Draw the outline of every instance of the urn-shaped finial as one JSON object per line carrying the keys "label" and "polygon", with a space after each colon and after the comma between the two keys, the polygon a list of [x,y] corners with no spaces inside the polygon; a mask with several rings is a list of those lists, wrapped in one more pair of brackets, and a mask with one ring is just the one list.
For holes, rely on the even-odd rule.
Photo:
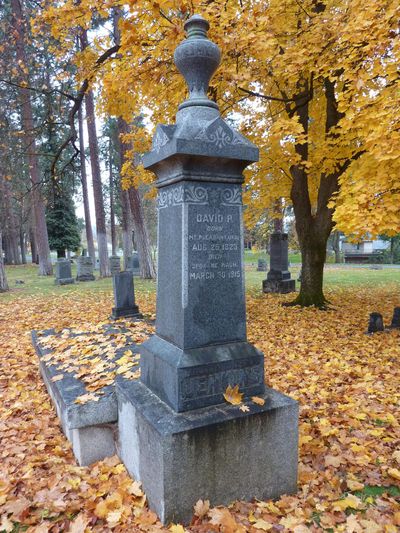
{"label": "urn-shaped finial", "polygon": [[189,98],[179,106],[179,109],[192,106],[205,106],[219,109],[216,103],[208,99],[207,94],[209,83],[212,76],[220,64],[221,54],[217,45],[208,39],[207,34],[209,28],[209,24],[201,15],[194,15],[186,22],[184,27],[187,33],[187,38],[176,48],[174,56],[175,64],[185,79],[189,89]]}

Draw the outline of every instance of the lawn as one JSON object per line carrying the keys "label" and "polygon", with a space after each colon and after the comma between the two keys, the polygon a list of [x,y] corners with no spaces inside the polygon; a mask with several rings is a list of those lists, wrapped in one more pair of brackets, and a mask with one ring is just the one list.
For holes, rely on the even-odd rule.
{"label": "lawn", "polygon": [[[294,295],[263,295],[259,289],[264,275],[249,265],[246,271],[247,287],[248,337],[265,355],[265,380],[268,385],[298,400],[300,407],[299,484],[297,493],[274,501],[234,502],[229,508],[199,505],[196,516],[186,530],[199,533],[218,532],[293,532],[396,533],[400,525],[400,433],[399,416],[400,394],[400,330],[392,330],[373,335],[365,335],[370,311],[380,311],[388,324],[394,307],[400,305],[400,271],[326,267],[326,291],[332,307],[326,311],[281,306]],[[167,531],[148,508],[138,486],[134,484],[117,458],[108,459],[88,467],[77,466],[41,379],[37,359],[30,342],[30,331],[34,329],[74,327],[84,329],[107,322],[113,304],[110,279],[61,287],[55,286],[53,279],[38,278],[35,266],[6,268],[13,291],[0,295],[1,375],[0,429],[2,440],[0,478],[0,531],[33,533],[127,531]],[[155,283],[135,278],[137,301],[146,318],[153,318],[155,310]],[[185,528],[175,525],[169,531],[183,533]],[[15,279],[24,279],[25,285],[15,285]],[[137,332],[141,325],[129,325]]]}

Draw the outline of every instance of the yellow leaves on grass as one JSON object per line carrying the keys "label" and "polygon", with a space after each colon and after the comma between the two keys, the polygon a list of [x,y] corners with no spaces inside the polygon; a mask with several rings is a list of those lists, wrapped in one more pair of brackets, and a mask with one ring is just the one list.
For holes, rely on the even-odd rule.
{"label": "yellow leaves on grass", "polygon": [[[378,304],[385,316],[390,317],[394,306],[398,305],[399,283],[387,287],[371,286],[367,290],[353,289],[327,290],[333,309],[323,313],[310,309],[285,308],[281,304],[287,297],[272,295],[248,299],[248,339],[265,353],[267,384],[299,401],[300,412],[299,484],[298,493],[273,501],[235,502],[228,508],[211,508],[208,501],[198,501],[194,507],[194,516],[190,525],[173,524],[177,532],[184,530],[199,533],[277,531],[302,533],[323,531],[392,533],[400,524],[396,498],[384,488],[399,486],[400,453],[397,445],[400,428],[397,414],[400,371],[398,360],[400,355],[399,330],[372,337],[364,335],[369,311]],[[77,466],[42,381],[29,337],[29,330],[55,327],[60,338],[52,337],[50,349],[59,354],[54,361],[90,376],[100,376],[104,369],[95,345],[108,316],[112,299],[111,291],[103,294],[86,288],[85,293],[27,297],[0,304],[0,313],[7,319],[0,321],[0,336],[2,340],[0,385],[4,393],[0,408],[0,429],[2,441],[0,486],[1,528],[7,531],[12,527],[83,533],[90,531],[121,531],[168,532],[147,507],[141,486],[129,477],[119,459],[114,457],[83,468]],[[122,346],[115,360],[115,348],[124,340],[118,330],[115,337],[105,336],[102,348],[115,363],[115,369],[124,368],[129,358],[134,362],[135,355]],[[77,332],[94,332],[89,343],[71,346],[71,329]],[[154,313],[155,299],[137,291],[138,304],[149,314]],[[152,331],[125,323],[131,335],[140,341]],[[240,413],[244,398],[233,382],[229,396],[241,401],[231,407]],[[263,398],[254,397],[245,402],[251,413],[260,409]],[[370,487],[382,489],[377,496],[369,494]]]}

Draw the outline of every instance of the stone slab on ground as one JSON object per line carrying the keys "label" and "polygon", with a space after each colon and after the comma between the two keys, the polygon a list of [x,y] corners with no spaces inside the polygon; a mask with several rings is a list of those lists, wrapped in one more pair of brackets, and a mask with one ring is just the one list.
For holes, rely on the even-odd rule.
{"label": "stone slab on ground", "polygon": [[[105,386],[95,393],[97,398],[89,400],[84,403],[75,403],[78,398],[88,393],[85,383],[66,370],[61,369],[59,365],[47,360],[52,350],[44,347],[40,340],[56,335],[55,330],[51,329],[40,332],[32,331],[32,342],[39,359],[40,371],[49,394],[56,409],[63,430],[67,438],[71,442],[74,454],[81,467],[115,454],[115,432],[117,428],[117,423],[118,410],[114,384]],[[117,350],[116,355],[116,360],[128,349],[134,353],[138,353],[138,345],[129,341],[128,336],[126,346]],[[53,381],[54,377],[62,375],[62,379]]]}
{"label": "stone slab on ground", "polygon": [[265,279],[267,280],[263,280],[263,293],[277,293],[284,294],[288,293],[295,292],[296,288],[295,287],[295,279],[271,280]]}
{"label": "stone slab on ground", "polygon": [[163,523],[176,522],[188,523],[193,515],[193,506],[200,499],[209,500],[212,506],[229,504],[235,500],[269,499],[297,492],[298,444],[298,405],[296,401],[268,387],[262,396],[265,400],[263,407],[247,400],[248,412],[242,412],[239,407],[226,403],[177,414],[139,381],[129,381],[117,378],[116,386],[119,412],[118,416],[119,438],[117,446],[119,455],[131,476],[141,481],[151,507],[158,515]]}

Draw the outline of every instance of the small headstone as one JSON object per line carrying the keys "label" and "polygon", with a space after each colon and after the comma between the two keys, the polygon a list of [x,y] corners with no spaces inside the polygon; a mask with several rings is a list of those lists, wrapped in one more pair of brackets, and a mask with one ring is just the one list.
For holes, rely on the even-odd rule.
{"label": "small headstone", "polygon": [[26,283],[24,282],[26,281],[17,279],[16,281],[15,279],[15,284],[17,285],[21,285]]}
{"label": "small headstone", "polygon": [[113,276],[121,271],[121,266],[120,257],[118,256],[110,256],[109,259],[111,275]]}
{"label": "small headstone", "polygon": [[128,259],[128,266],[129,264],[128,270],[133,273],[134,276],[140,276],[140,268],[139,257],[138,252],[133,252],[132,256]]}
{"label": "small headstone", "polygon": [[383,318],[381,314],[376,312],[374,312],[370,314],[368,329],[368,333],[373,333],[377,332],[384,331],[384,329]]}
{"label": "small headstone", "polygon": [[393,315],[391,325],[390,327],[393,328],[400,328],[400,307],[395,307],[393,313]]}
{"label": "small headstone", "polygon": [[60,285],[73,284],[75,281],[72,276],[71,269],[71,264],[70,260],[66,259],[59,259],[56,263],[56,275],[55,284]]}
{"label": "small headstone", "polygon": [[115,307],[112,310],[112,318],[116,319],[122,317],[131,317],[142,318],[138,307],[135,303],[133,276],[131,272],[126,271],[117,273],[113,277],[113,286]]}
{"label": "small headstone", "polygon": [[295,291],[295,280],[291,279],[291,275],[288,269],[289,265],[288,256],[288,234],[279,232],[275,232],[271,235],[270,248],[270,270],[268,271],[267,278],[263,282],[263,293],[287,293]]}
{"label": "small headstone", "polygon": [[263,259],[258,259],[258,262],[257,271],[267,271],[267,261]]}
{"label": "small headstone", "polygon": [[81,256],[77,258],[77,281],[94,281],[95,277],[93,274],[93,262],[91,257],[85,256]]}

